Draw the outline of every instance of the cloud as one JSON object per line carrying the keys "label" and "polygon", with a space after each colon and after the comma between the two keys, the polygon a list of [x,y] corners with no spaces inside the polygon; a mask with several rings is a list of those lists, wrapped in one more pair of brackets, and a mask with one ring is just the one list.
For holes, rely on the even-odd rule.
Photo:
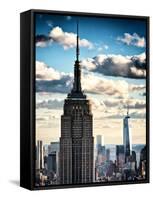
{"label": "cloud", "polygon": [[[128,83],[126,81],[122,80],[110,80],[103,77],[96,76],[94,73],[84,73],[82,79],[82,86],[85,92],[90,93],[96,94],[100,94],[104,95],[113,96],[119,98],[127,97],[128,95]],[[117,84],[117,88],[116,86]]]}
{"label": "cloud", "polygon": [[51,20],[47,20],[46,22],[49,27],[53,27],[53,22]]}
{"label": "cloud", "polygon": [[[145,85],[128,84],[128,82],[124,80],[114,80],[106,79],[105,77],[99,76],[95,73],[86,70],[82,70],[82,79],[81,77],[82,88],[85,92],[86,93],[95,94],[99,94],[103,95],[112,96],[115,98],[128,98],[128,96],[129,92],[145,92]],[[72,73],[68,73],[60,72],[56,70],[52,67],[47,66],[44,62],[36,61],[36,91],[39,92],[44,92],[69,93],[71,90],[73,86],[73,75]]]}
{"label": "cloud", "polygon": [[146,67],[146,54],[145,53],[141,53],[143,54],[136,55],[129,57],[134,64],[137,69],[145,69]]}
{"label": "cloud", "polygon": [[[95,98],[91,98],[92,106],[93,113],[96,112],[96,118],[101,119],[107,118],[116,119],[122,119],[126,116],[127,110],[127,99],[116,99],[112,98],[101,100]],[[128,100],[129,108],[129,113],[131,118],[145,118],[146,112],[146,104],[144,100],[136,99],[130,99]]]}
{"label": "cloud", "polygon": [[106,107],[103,101],[99,100],[96,98],[90,97],[90,100],[92,107],[93,110],[102,112],[103,110],[103,113],[106,109]]}
{"label": "cloud", "polygon": [[142,48],[145,47],[146,44],[145,39],[144,37],[140,37],[137,33],[129,34],[131,33],[124,33],[124,36],[122,37],[118,36],[120,37],[117,37],[117,40],[120,41],[129,46],[130,45],[140,47]]}
{"label": "cloud", "polygon": [[64,101],[63,100],[59,100],[55,99],[53,100],[49,100],[45,101],[45,100],[36,104],[36,108],[39,109],[40,108],[55,109],[59,109],[63,108],[63,105]]}
{"label": "cloud", "polygon": [[36,92],[45,92],[49,93],[47,92],[62,93],[67,93],[71,91],[71,85],[67,84],[70,80],[70,77],[66,76],[68,77],[60,77],[62,78],[58,80],[54,80],[48,81],[42,80],[36,81]]}
{"label": "cloud", "polygon": [[83,68],[87,69],[87,70],[101,74],[108,76],[118,76],[128,78],[142,79],[146,77],[146,58],[145,53],[141,53],[143,54],[132,56],[114,55],[115,54],[109,55],[101,54],[92,58],[89,58],[82,60],[81,64]]}
{"label": "cloud", "polygon": [[[146,113],[142,111],[141,112],[137,111],[133,111],[135,112],[130,112],[129,116],[130,114],[130,118],[135,119],[145,119],[146,117]],[[114,119],[123,119],[124,116],[126,116],[120,113],[117,114],[115,114],[108,116],[107,117],[107,118]]]}
{"label": "cloud", "polygon": [[[73,84],[73,76],[71,73],[67,73],[59,72],[53,68],[52,67],[48,67],[45,63],[37,61],[36,64],[36,91],[39,92],[50,92],[67,93],[71,91]],[[109,80],[103,77],[100,77],[96,75],[97,74],[91,72],[83,71],[81,80],[83,89],[86,93],[99,94],[105,95],[112,96],[119,98],[127,97],[128,95],[128,83],[124,80]]]}
{"label": "cloud", "polygon": [[45,117],[37,117],[36,120],[39,121],[46,121],[48,119]]}
{"label": "cloud", "polygon": [[[130,99],[132,100],[128,100],[128,105],[129,109],[145,109],[146,107],[146,102],[144,100],[134,99]],[[127,108],[127,105],[124,104],[123,108]]]}
{"label": "cloud", "polygon": [[123,100],[115,99],[108,99],[110,100],[105,100],[103,101],[105,106],[110,108],[111,107],[117,107],[121,105],[123,105]]}
{"label": "cloud", "polygon": [[[51,31],[50,30],[49,37],[51,37],[53,41],[58,43],[62,45],[64,49],[74,48],[76,45],[76,34],[75,34],[71,32],[70,33],[68,32],[64,32],[61,27],[56,26],[58,27],[54,27]],[[93,48],[93,44],[86,39],[80,39],[79,41],[79,45],[82,47],[87,47],[89,49]]]}
{"label": "cloud", "polygon": [[[54,42],[59,44],[62,45],[65,50],[76,47],[76,34],[71,32],[65,32],[59,26],[52,28],[52,29],[49,33],[49,35],[37,35],[35,41],[36,39],[36,46],[39,47],[45,47]],[[79,39],[79,43],[80,47],[84,47],[90,49],[94,48],[93,47],[93,44],[89,41],[86,39]]]}
{"label": "cloud", "polygon": [[133,92],[137,92],[146,90],[146,86],[144,85],[137,85],[131,84],[129,87],[129,91]]}
{"label": "cloud", "polygon": [[145,119],[146,117],[146,112],[142,112],[136,111],[135,112],[131,112],[130,115],[131,118],[138,119]]}
{"label": "cloud", "polygon": [[[92,104],[92,108],[93,112],[97,112],[97,109],[101,114],[102,112],[102,117],[100,118],[115,118],[113,119],[123,118],[126,114],[126,100],[111,99],[102,101],[95,98],[90,98],[90,100]],[[133,118],[145,118],[145,102],[137,99],[131,99],[129,104],[130,110],[130,117]],[[36,107],[38,109],[48,109],[60,110],[63,108],[64,100],[55,98],[55,99],[44,100],[37,102]],[[38,117],[37,119],[38,121],[42,121],[46,120],[46,118]],[[109,112],[105,112],[105,111],[109,109]],[[123,108],[117,108],[119,106]]]}
{"label": "cloud", "polygon": [[54,92],[65,93],[69,92],[72,86],[73,78],[72,74],[65,73],[59,72],[53,68],[52,67],[48,67],[45,63],[38,61],[36,61],[36,92]]}
{"label": "cloud", "polygon": [[66,18],[68,21],[72,19],[72,16],[66,16]]}
{"label": "cloud", "polygon": [[35,39],[36,47],[45,47],[49,44],[51,43],[51,38],[45,35],[41,34],[42,35],[37,35]]}
{"label": "cloud", "polygon": [[128,108],[131,109],[145,109],[146,107],[146,102],[144,100],[136,99],[127,99],[129,100],[123,99],[108,99],[110,100],[105,100],[103,101],[105,105],[105,106],[110,108],[111,107],[118,107],[122,108],[127,109],[127,104],[128,106]]}
{"label": "cloud", "polygon": [[[91,99],[93,112],[98,112],[97,117],[110,118],[122,118],[125,116],[127,107],[127,98],[128,100],[128,104],[130,109],[130,116],[133,118],[144,118],[145,114],[145,109],[146,105],[145,100],[136,99],[128,99],[128,93],[129,92],[128,88],[131,88],[131,90],[143,91],[144,85],[130,85],[124,80],[113,80],[107,79],[101,76],[98,76],[94,73],[83,70],[82,77],[82,87],[84,91],[88,94],[99,94],[100,99],[93,96],[89,98]],[[46,93],[46,95],[50,94],[50,97],[40,99],[40,97],[38,102],[37,100],[36,109],[51,109],[60,110],[63,106],[63,100],[66,96],[71,90],[73,85],[73,75],[68,73],[59,72],[52,67],[47,66],[45,63],[37,61],[36,64],[36,90],[37,94],[42,95],[42,93]],[[64,96],[58,98],[54,98],[56,94],[53,93],[59,93]]]}
{"label": "cloud", "polygon": [[107,45],[102,45],[98,47],[97,50],[99,51],[108,50],[109,48],[109,46]]}
{"label": "cloud", "polygon": [[61,73],[59,72],[53,68],[52,67],[48,67],[44,62],[36,61],[36,80],[57,80],[61,78]]}

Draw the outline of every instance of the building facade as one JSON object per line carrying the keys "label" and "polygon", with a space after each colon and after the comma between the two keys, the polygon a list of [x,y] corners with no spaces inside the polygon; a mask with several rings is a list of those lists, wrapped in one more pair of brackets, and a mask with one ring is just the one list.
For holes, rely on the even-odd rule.
{"label": "building facade", "polygon": [[85,95],[82,90],[81,85],[81,72],[79,58],[79,44],[78,27],[77,23],[77,36],[76,59],[74,69],[74,80],[73,87],[71,91],[65,100],[64,105],[64,111],[61,117],[61,126],[60,149],[60,184],[73,184],[88,183],[93,182],[93,153],[94,149],[93,126],[93,119],[90,102]]}

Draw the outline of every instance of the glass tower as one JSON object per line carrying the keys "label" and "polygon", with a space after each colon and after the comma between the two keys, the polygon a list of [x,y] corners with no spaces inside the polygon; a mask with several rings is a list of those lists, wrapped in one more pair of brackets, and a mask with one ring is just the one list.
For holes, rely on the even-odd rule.
{"label": "glass tower", "polygon": [[129,113],[127,110],[127,115],[124,117],[123,122],[123,140],[124,150],[125,158],[125,162],[127,162],[129,157],[130,156],[132,151],[131,146],[131,139],[129,127],[129,121],[130,115],[129,117]]}

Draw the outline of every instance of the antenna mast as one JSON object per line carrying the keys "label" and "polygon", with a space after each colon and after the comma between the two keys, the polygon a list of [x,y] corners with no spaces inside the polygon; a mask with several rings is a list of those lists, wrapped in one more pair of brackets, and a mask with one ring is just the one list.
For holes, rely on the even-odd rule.
{"label": "antenna mast", "polygon": [[79,23],[77,19],[77,38],[76,51],[76,60],[79,61]]}

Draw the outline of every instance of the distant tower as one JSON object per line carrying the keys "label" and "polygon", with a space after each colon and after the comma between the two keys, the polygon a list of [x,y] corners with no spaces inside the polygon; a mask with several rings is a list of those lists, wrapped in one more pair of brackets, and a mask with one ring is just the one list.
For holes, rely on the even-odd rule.
{"label": "distant tower", "polygon": [[110,149],[106,149],[106,160],[109,161],[110,159]]}
{"label": "distant tower", "polygon": [[51,164],[50,160],[52,160],[52,165],[52,166],[56,166],[54,167],[49,167],[51,168],[49,169],[53,168],[56,170],[53,170],[56,175],[59,176],[59,142],[51,142],[49,146],[48,147],[48,156],[49,154],[48,158],[49,160],[48,162],[49,166],[51,166]]}
{"label": "distant tower", "polygon": [[129,117],[130,119],[129,112],[129,105],[127,108],[127,115],[124,117],[123,122],[123,142],[124,148],[125,158],[125,162],[127,162],[129,157],[130,156],[132,151],[131,146],[131,138],[129,128]]}
{"label": "distant tower", "polygon": [[125,164],[125,156],[124,149],[124,145],[116,145],[116,157],[117,165],[118,169],[122,169],[124,164]]}
{"label": "distant tower", "polygon": [[37,143],[37,148],[36,161],[37,165],[36,166],[37,169],[42,170],[44,167],[43,150],[43,142],[40,140],[38,140]]}
{"label": "distant tower", "polygon": [[73,87],[71,91],[65,100],[64,105],[64,112],[61,118],[61,126],[60,149],[60,184],[64,184],[90,183],[93,182],[93,152],[94,148],[93,127],[93,119],[91,111],[90,101],[86,97],[82,90],[81,85],[81,73],[79,57],[79,43],[78,26],[77,22],[77,32],[76,59],[74,67],[74,80]]}
{"label": "distant tower", "polygon": [[104,156],[105,152],[104,139],[105,138],[101,135],[97,135],[96,138],[97,143],[96,144],[97,154],[103,154]]}
{"label": "distant tower", "polygon": [[96,136],[97,146],[99,145],[104,146],[104,136],[102,135],[98,135]]}
{"label": "distant tower", "polygon": [[141,150],[140,155],[140,160],[139,169],[139,173],[142,178],[146,178],[146,174],[147,176],[146,171],[146,166],[147,168],[146,161],[147,160],[146,153],[146,146],[143,146],[145,147]]}

